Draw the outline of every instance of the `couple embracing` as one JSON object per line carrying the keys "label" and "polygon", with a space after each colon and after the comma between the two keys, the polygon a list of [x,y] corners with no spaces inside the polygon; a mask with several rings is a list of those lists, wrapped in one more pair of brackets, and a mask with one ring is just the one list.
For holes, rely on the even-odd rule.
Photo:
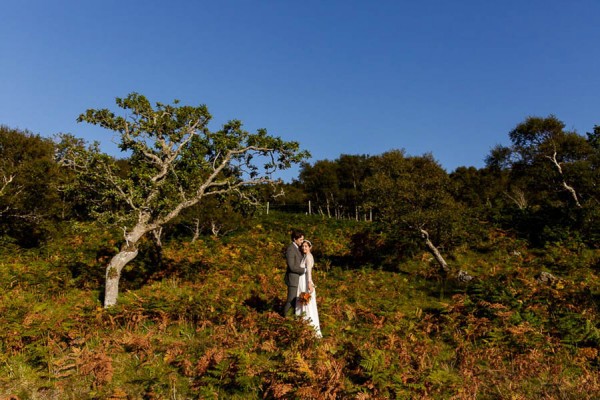
{"label": "couple embracing", "polygon": [[291,234],[292,243],[287,247],[286,254],[286,259],[287,267],[285,277],[285,282],[287,286],[287,297],[283,313],[285,317],[290,313],[290,309],[294,308],[295,315],[301,315],[314,327],[316,336],[321,337],[320,325],[316,301],[316,295],[315,286],[312,280],[312,271],[314,264],[314,259],[311,253],[312,243],[304,238],[304,233],[294,230]]}

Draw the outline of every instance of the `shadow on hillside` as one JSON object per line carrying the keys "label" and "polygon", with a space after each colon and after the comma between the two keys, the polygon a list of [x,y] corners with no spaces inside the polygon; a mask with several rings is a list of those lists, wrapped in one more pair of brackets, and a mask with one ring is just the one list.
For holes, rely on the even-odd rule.
{"label": "shadow on hillside", "polygon": [[339,256],[331,255],[325,256],[317,253],[313,256],[315,256],[315,262],[319,265],[328,265],[340,267],[346,269],[353,269],[358,267],[354,260],[351,256]]}
{"label": "shadow on hillside", "polygon": [[98,288],[102,284],[103,284],[105,272],[105,267],[96,265],[91,266],[85,263],[78,261],[69,264],[65,266],[69,271],[76,287],[82,289]]}
{"label": "shadow on hillside", "polygon": [[347,270],[361,269],[372,260],[360,258],[354,255],[350,254],[344,255],[324,254],[317,250],[312,253],[313,254],[317,268],[338,267]]}
{"label": "shadow on hillside", "polygon": [[121,278],[121,284],[124,289],[136,290],[152,282],[175,278],[185,281],[194,282],[200,279],[204,272],[208,271],[210,266],[201,261],[174,260],[166,258],[162,259],[143,259],[139,262],[125,268]]}
{"label": "shadow on hillside", "polygon": [[418,281],[421,281],[415,285],[421,291],[431,297],[439,300],[448,299],[457,294],[463,294],[480,281],[476,278],[468,282],[463,282],[453,277],[445,277],[440,275],[436,277],[423,278]]}
{"label": "shadow on hillside", "polygon": [[398,266],[399,262],[393,262],[389,260],[382,261],[381,259],[357,259],[350,255],[344,256],[330,256],[315,255],[316,264],[318,269],[319,268],[326,266],[338,267],[344,270],[357,270],[370,269],[388,272],[391,272],[404,275],[411,275],[411,272],[403,270]]}
{"label": "shadow on hillside", "polygon": [[[160,253],[151,249],[144,249],[136,258],[126,266],[122,272],[119,284],[121,290],[137,290],[149,283],[167,278],[176,278],[187,281],[196,281],[200,279],[203,273],[209,270],[210,266],[200,261],[175,260],[163,257]],[[80,289],[100,290],[99,300],[103,303],[106,269],[112,257],[116,254],[113,249],[101,248],[95,255],[95,263],[86,263],[77,261],[65,266],[69,271],[75,286]]]}
{"label": "shadow on hillside", "polygon": [[281,313],[284,307],[284,303],[282,299],[275,297],[270,298],[266,299],[257,292],[253,291],[250,297],[244,300],[243,304],[259,313],[270,312]]}

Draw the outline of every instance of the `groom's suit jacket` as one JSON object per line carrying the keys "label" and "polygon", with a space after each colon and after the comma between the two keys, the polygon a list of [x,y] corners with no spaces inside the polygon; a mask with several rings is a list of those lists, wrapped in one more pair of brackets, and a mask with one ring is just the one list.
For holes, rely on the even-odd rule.
{"label": "groom's suit jacket", "polygon": [[292,242],[287,248],[286,253],[286,258],[287,268],[285,276],[285,282],[287,286],[297,286],[300,278],[305,272],[305,268],[302,267],[301,264],[303,256],[299,248]]}

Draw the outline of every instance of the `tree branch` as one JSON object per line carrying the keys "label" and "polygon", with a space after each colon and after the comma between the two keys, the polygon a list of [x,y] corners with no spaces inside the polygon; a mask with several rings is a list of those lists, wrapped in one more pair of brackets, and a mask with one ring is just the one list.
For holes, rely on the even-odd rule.
{"label": "tree branch", "polygon": [[528,203],[525,194],[522,190],[517,188],[513,188],[512,190],[514,194],[514,197],[510,194],[508,192],[504,192],[506,196],[514,202],[520,210],[523,210],[527,208]]}
{"label": "tree branch", "polygon": [[562,186],[569,192],[570,192],[574,200],[577,207],[580,208],[582,207],[580,203],[576,192],[574,188],[566,183],[560,163],[558,162],[556,158],[557,154],[556,150],[555,150],[552,157],[548,156],[546,156],[547,158],[551,160],[556,167],[560,176],[561,176],[562,182]]}
{"label": "tree branch", "polygon": [[3,175],[3,183],[1,188],[0,189],[0,195],[4,195],[3,194],[9,184],[13,181],[14,177],[14,175],[11,175],[7,177],[6,175]]}
{"label": "tree branch", "polygon": [[422,237],[425,241],[426,246],[433,255],[444,273],[448,273],[450,270],[445,260],[435,245],[430,240],[428,232],[424,228],[419,228]]}
{"label": "tree branch", "polygon": [[164,153],[168,155],[165,160],[160,159],[153,154],[148,155],[151,156],[155,156],[159,160],[159,164],[162,169],[160,173],[151,178],[152,182],[156,182],[161,179],[168,174],[169,168],[174,162],[181,153],[181,151],[192,139],[196,134],[196,127],[200,124],[200,120],[196,120],[196,122],[187,128],[186,131],[187,138],[184,138],[174,149],[166,143],[162,137],[160,141]]}
{"label": "tree branch", "polygon": [[124,201],[130,206],[132,210],[137,210],[138,208],[135,203],[133,197],[124,190],[124,189],[115,178],[112,171],[108,165],[104,164],[106,174],[106,178],[111,185],[115,188],[117,192]]}
{"label": "tree branch", "polygon": [[[163,149],[163,153],[167,155],[166,159],[162,159],[151,153],[144,152],[144,155],[151,159],[151,160],[156,159],[156,164],[160,167],[160,172],[151,178],[151,181],[161,187],[160,182],[170,171],[174,171],[175,169],[171,167],[177,158],[181,153],[182,149],[189,143],[196,134],[196,127],[202,122],[198,119],[186,129],[187,133],[183,135],[187,135],[174,149],[166,143],[166,141],[161,137],[160,142]],[[160,192],[157,187],[149,194],[147,199],[150,201],[154,199]]]}

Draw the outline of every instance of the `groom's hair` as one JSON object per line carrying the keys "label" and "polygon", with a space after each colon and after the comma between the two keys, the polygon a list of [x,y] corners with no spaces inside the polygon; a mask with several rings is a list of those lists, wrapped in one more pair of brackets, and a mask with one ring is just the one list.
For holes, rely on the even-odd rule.
{"label": "groom's hair", "polygon": [[302,231],[298,230],[292,230],[291,234],[291,238],[293,242],[294,241],[303,236],[304,236],[304,233]]}

